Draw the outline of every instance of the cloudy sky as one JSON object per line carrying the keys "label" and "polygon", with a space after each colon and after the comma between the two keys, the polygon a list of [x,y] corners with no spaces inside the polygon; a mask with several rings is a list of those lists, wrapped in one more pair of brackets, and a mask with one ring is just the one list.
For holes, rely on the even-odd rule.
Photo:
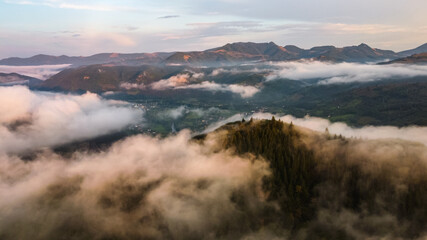
{"label": "cloudy sky", "polygon": [[244,41],[266,42],[273,41],[280,45],[292,44],[307,48],[317,45],[331,45],[342,46],[359,44],[363,42],[375,47],[398,51],[415,47],[427,42],[427,16],[425,12],[427,0],[346,0],[263,0],[164,0],[160,1],[150,0],[93,0],[89,1],[77,0],[0,0],[0,58],[14,56],[27,57],[40,53],[58,55],[89,55],[101,52],[143,52],[189,50],[201,50],[222,45],[229,42]]}

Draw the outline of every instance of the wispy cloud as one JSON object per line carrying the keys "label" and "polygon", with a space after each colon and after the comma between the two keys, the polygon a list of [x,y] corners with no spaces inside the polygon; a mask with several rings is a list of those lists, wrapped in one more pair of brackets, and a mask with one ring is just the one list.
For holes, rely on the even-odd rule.
{"label": "wispy cloud", "polygon": [[286,62],[273,64],[277,69],[270,74],[266,79],[268,81],[282,78],[294,80],[319,79],[319,84],[330,84],[356,82],[367,82],[387,79],[392,78],[412,77],[417,76],[427,76],[427,66],[421,65],[405,65],[401,64],[377,65],[350,63],[328,63],[316,61],[303,61],[301,62]]}
{"label": "wispy cloud", "polygon": [[[221,36],[239,36],[253,32],[263,32],[268,31],[265,29],[270,29],[270,27],[264,25],[260,22],[254,21],[230,21],[226,22],[198,22],[188,23],[185,25],[186,27],[175,31],[171,31],[167,33],[161,33],[160,36],[162,36],[162,40],[168,40],[187,39],[187,41],[190,39],[203,39]],[[211,45],[212,48],[216,45]]]}
{"label": "wispy cloud", "polygon": [[157,17],[160,19],[167,19],[174,18],[178,18],[181,16],[179,15],[164,15],[166,16]]}
{"label": "wispy cloud", "polygon": [[134,89],[138,89],[142,90],[147,88],[146,87],[142,82],[141,84],[135,83],[123,83],[119,86],[122,88],[128,90]]}
{"label": "wispy cloud", "polygon": [[[186,24],[186,28],[160,33],[163,41],[171,41],[178,42],[177,40],[195,41],[209,43],[209,47],[213,47],[230,42],[237,41],[252,41],[257,42],[274,41],[280,44],[292,44],[305,47],[311,47],[325,44],[341,46],[358,44],[361,42],[365,42],[376,47],[390,47],[390,42],[385,44],[383,39],[378,37],[379,35],[394,39],[394,36],[410,35],[415,34],[411,30],[401,26],[390,24],[351,24],[328,22],[298,22],[296,21],[282,24],[272,21],[250,21],[247,20],[243,21],[196,22]],[[421,35],[427,35],[427,31],[416,31]],[[395,48],[397,40],[391,46]],[[337,37],[333,39],[329,39],[333,35]],[[317,36],[313,39],[309,36]]]}
{"label": "wispy cloud", "polygon": [[187,73],[188,74],[179,74],[166,79],[161,80],[152,84],[151,83],[151,88],[155,90],[178,89],[196,89],[215,92],[230,92],[238,94],[242,97],[245,98],[251,97],[259,91],[259,89],[255,87],[251,86],[247,86],[235,84],[229,84],[231,85],[223,84],[219,84],[214,82],[208,81],[199,81],[205,75],[202,73],[192,73],[191,75]]}
{"label": "wispy cloud", "polygon": [[162,118],[166,118],[177,119],[182,117],[186,115],[187,114],[193,113],[198,116],[201,117],[206,114],[213,113],[217,113],[222,110],[218,109],[220,108],[212,107],[207,109],[197,108],[191,108],[183,105],[176,108],[170,109],[163,111],[158,114],[158,117]]}
{"label": "wispy cloud", "polygon": [[[2,57],[34,55],[42,51],[55,54],[86,55],[98,52],[111,51],[138,52],[200,50],[211,48],[231,42],[243,41],[264,42],[273,41],[281,45],[291,44],[306,48],[318,45],[335,45],[339,46],[352,45],[364,42],[375,47],[397,50],[402,50],[421,45],[427,36],[427,29],[421,24],[404,24],[415,19],[421,23],[425,14],[415,13],[408,11],[422,9],[426,3],[415,0],[417,4],[407,4],[401,10],[409,17],[393,16],[396,20],[377,21],[380,14],[375,11],[375,18],[355,17],[356,9],[368,7],[364,5],[351,3],[337,4],[337,0],[332,0],[324,4],[331,7],[324,11],[317,11],[319,3],[315,1],[303,4],[287,1],[290,7],[283,9],[283,1],[274,0],[263,3],[249,0],[243,9],[238,1],[203,1],[185,0],[181,4],[171,1],[163,2],[130,0],[125,1],[41,0],[6,0],[4,3],[40,6],[47,6],[45,10],[55,12],[59,9],[75,10],[76,15],[69,15],[51,23],[39,23],[39,30],[48,30],[69,25],[71,31],[78,31],[90,36],[90,32],[103,37],[116,25],[122,26],[118,31],[122,31],[136,43],[116,45],[114,41],[100,41],[95,42],[85,38],[74,38],[70,35],[59,38],[52,44],[53,34],[37,34],[31,26],[29,17],[21,19],[24,23],[9,28],[0,33],[0,53]],[[379,4],[382,0],[371,4],[382,8],[369,7],[368,11],[374,9],[390,16],[384,9],[394,5],[401,5],[403,3]],[[26,11],[34,10],[34,14],[42,14],[40,8],[25,7]],[[90,11],[97,11],[102,17],[86,17]],[[134,28],[126,28],[130,26],[138,26],[138,31]],[[335,10],[345,7],[344,12]],[[11,9],[20,8],[7,6]],[[111,17],[112,21],[105,21]],[[366,14],[374,12],[365,11]],[[142,14],[131,14],[136,12]]]}
{"label": "wispy cloud", "polygon": [[408,127],[380,126],[367,126],[360,128],[351,127],[344,123],[340,122],[331,122],[327,119],[315,117],[307,116],[303,118],[299,118],[289,115],[280,116],[269,113],[255,113],[249,116],[246,116],[242,114],[236,114],[226,119],[213,124],[206,128],[205,133],[210,132],[227,123],[241,120],[243,118],[266,119],[270,119],[274,116],[279,119],[287,123],[292,123],[298,126],[306,128],[323,133],[327,129],[330,134],[335,134],[347,137],[351,137],[374,140],[375,139],[398,139],[420,143],[421,143],[427,146],[427,127],[413,126]]}
{"label": "wispy cloud", "polygon": [[210,36],[215,35],[238,34],[243,32],[254,31],[265,31],[270,28],[270,25],[263,24],[258,21],[229,21],[225,22],[202,22],[190,23],[186,25],[190,27],[195,31],[199,31],[201,35],[208,35]]}
{"label": "wispy cloud", "polygon": [[135,31],[139,29],[139,27],[129,26],[126,28],[128,31]]}
{"label": "wispy cloud", "polygon": [[197,89],[216,92],[216,91],[223,92],[230,92],[238,94],[243,98],[247,98],[251,97],[261,90],[257,88],[252,86],[247,86],[235,84],[229,84],[231,85],[223,84],[219,84],[214,82],[204,81],[200,83],[176,87],[176,89]]}
{"label": "wispy cloud", "polygon": [[394,33],[403,32],[406,30],[400,26],[393,25],[377,24],[354,24],[332,23],[327,23],[325,24],[321,24],[319,25],[319,29],[329,32],[332,32],[344,34],[369,34],[390,33]]}
{"label": "wispy cloud", "polygon": [[0,65],[0,72],[7,73],[16,73],[44,80],[57,73],[70,66],[70,64],[63,64],[59,65],[52,65],[30,66],[16,66]]}
{"label": "wispy cloud", "polygon": [[151,84],[151,88],[157,90],[163,90],[177,87],[189,84],[190,83],[192,77],[194,81],[196,78],[187,73],[183,74],[179,74],[171,77],[167,79],[163,79]]}

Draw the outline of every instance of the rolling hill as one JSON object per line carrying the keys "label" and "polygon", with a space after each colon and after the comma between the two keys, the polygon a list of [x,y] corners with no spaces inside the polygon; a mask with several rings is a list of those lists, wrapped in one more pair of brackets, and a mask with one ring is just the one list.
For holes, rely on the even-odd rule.
{"label": "rolling hill", "polygon": [[3,85],[17,85],[17,84],[21,85],[36,86],[42,83],[42,80],[35,78],[19,74],[15,73],[0,73],[0,86]]}
{"label": "rolling hill", "polygon": [[139,66],[115,66],[93,65],[76,68],[66,69],[46,80],[40,85],[41,89],[67,91],[83,91],[100,92],[120,90],[121,83],[148,84],[178,72],[183,69],[179,67],[159,67],[147,65]]}

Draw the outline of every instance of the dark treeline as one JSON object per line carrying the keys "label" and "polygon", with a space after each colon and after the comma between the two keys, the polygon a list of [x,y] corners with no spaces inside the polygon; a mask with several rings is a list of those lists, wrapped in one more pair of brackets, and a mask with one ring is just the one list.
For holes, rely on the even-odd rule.
{"label": "dark treeline", "polygon": [[[274,119],[265,121],[244,121],[231,124],[223,128],[228,130],[224,142],[225,148],[233,148],[239,154],[251,153],[268,161],[272,174],[264,179],[264,190],[268,193],[268,201],[277,201],[281,209],[281,224],[296,234],[303,229],[309,239],[352,239],[364,236],[420,238],[427,227],[427,171],[423,156],[409,147],[398,154],[375,153],[376,150],[390,147],[390,143],[379,143],[353,139],[346,139],[340,136],[331,136],[327,131],[323,134],[311,133],[304,133],[291,124],[286,124]],[[352,216],[351,226],[359,235],[347,233],[344,223],[325,221],[325,215],[338,219],[346,214]],[[371,148],[372,154],[367,150],[363,148]],[[396,143],[399,148],[406,144],[400,145]]]}
{"label": "dark treeline", "polygon": [[314,189],[316,178],[314,169],[315,163],[313,152],[309,150],[303,145],[297,143],[300,137],[298,131],[295,130],[293,125],[286,125],[280,121],[276,121],[274,118],[270,121],[261,121],[255,126],[252,119],[239,125],[238,129],[231,129],[228,133],[225,143],[226,148],[234,147],[237,153],[241,154],[249,152],[262,157],[267,160],[270,164],[272,175],[264,179],[264,187],[268,194],[270,200],[278,200],[283,212],[282,221],[288,225],[296,227],[313,218],[314,210],[312,203],[314,199]]}

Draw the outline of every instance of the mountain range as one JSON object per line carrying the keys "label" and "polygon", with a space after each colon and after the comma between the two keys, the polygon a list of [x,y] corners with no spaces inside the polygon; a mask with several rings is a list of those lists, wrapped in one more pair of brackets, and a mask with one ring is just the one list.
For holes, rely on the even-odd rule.
{"label": "mountain range", "polygon": [[351,46],[339,48],[334,46],[320,46],[309,49],[303,49],[292,45],[280,46],[272,42],[266,43],[239,42],[235,43],[230,43],[223,46],[203,51],[177,52],[139,53],[126,54],[116,53],[102,53],[86,57],[54,56],[40,54],[29,58],[21,58],[13,57],[0,60],[0,65],[27,66],[31,65],[70,64],[75,67],[78,66],[98,64],[129,65],[134,66],[146,64],[175,64],[210,65],[214,66],[223,65],[228,65],[251,61],[288,61],[306,59],[311,59],[323,61],[342,62],[377,62],[397,59],[407,57],[416,54],[427,52],[427,43],[416,48],[400,52],[396,52],[389,50],[383,50],[371,47],[365,44],[361,44],[357,46]]}
{"label": "mountain range", "polygon": [[86,57],[80,56],[79,57],[62,55],[60,56],[54,56],[41,54],[37,55],[27,58],[23,58],[13,57],[0,60],[0,65],[23,66],[51,65],[64,64],[70,64],[75,67],[84,65],[103,64],[128,65],[156,64],[163,61],[173,53],[164,53],[160,52],[158,53],[133,53],[129,54],[115,53],[101,53]]}
{"label": "mountain range", "polygon": [[200,64],[213,65],[233,62],[236,63],[250,61],[288,61],[304,59],[311,59],[324,61],[343,62],[360,62],[379,61],[387,59],[394,59],[399,57],[399,54],[389,50],[384,50],[372,48],[365,44],[354,46],[339,48],[332,46],[324,46],[316,47],[306,50],[293,45],[289,45],[282,47],[272,42],[268,43],[244,43],[240,42],[225,45],[221,47],[197,52],[177,52],[167,58],[164,62],[175,64]]}

